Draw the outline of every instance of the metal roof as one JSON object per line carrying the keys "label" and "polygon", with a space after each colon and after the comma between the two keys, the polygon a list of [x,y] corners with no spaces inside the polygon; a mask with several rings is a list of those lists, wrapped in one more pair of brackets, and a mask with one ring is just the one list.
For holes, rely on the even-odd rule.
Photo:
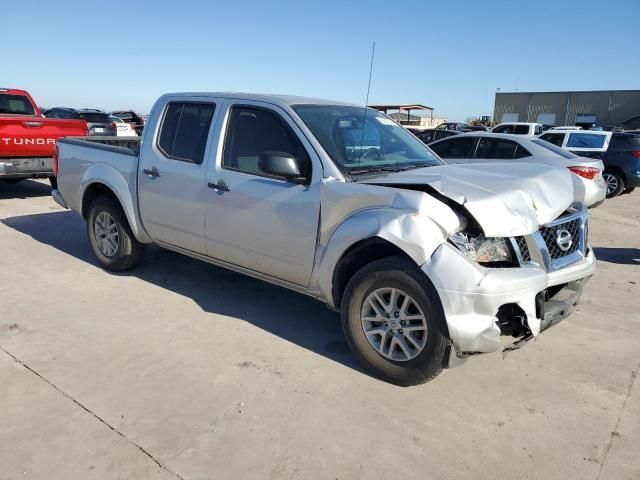
{"label": "metal roof", "polygon": [[382,111],[389,110],[429,110],[433,112],[434,108],[425,105],[417,104],[410,104],[390,105],[382,104],[380,105],[369,105],[369,107],[378,110]]}

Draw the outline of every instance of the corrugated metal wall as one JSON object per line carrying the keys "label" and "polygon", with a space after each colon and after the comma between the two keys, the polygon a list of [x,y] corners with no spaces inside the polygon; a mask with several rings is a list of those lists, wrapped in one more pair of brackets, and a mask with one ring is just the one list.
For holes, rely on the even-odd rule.
{"label": "corrugated metal wall", "polygon": [[596,122],[597,126],[620,125],[632,116],[640,114],[640,90],[635,91],[604,91],[582,92],[528,92],[496,93],[494,116],[495,121],[501,122],[504,113],[518,113],[518,121],[536,122],[540,113],[556,113],[556,125],[574,125],[578,114],[591,114],[596,116]]}

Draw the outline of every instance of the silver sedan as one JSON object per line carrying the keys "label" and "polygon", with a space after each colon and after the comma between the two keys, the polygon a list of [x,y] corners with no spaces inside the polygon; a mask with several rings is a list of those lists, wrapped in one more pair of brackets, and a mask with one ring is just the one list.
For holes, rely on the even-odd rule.
{"label": "silver sedan", "polygon": [[572,172],[573,181],[576,194],[576,198],[582,198],[582,202],[589,207],[595,207],[604,201],[606,194],[606,186],[602,174],[604,167],[602,160],[582,157],[538,138],[529,138],[506,134],[481,133],[473,132],[439,140],[427,145],[447,163],[492,163],[499,162],[544,163],[556,166],[564,166]]}

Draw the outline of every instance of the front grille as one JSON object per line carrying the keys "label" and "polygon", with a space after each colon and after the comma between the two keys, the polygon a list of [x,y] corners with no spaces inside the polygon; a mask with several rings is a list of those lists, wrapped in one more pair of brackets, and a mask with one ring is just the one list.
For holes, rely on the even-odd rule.
{"label": "front grille", "polygon": [[531,262],[531,257],[529,249],[526,240],[524,236],[515,237],[516,244],[520,252],[521,258],[523,263],[527,263]]}
{"label": "front grille", "polygon": [[[551,259],[555,260],[576,252],[580,248],[581,218],[576,218],[567,222],[556,225],[541,227],[540,232],[547,248]],[[567,235],[563,232],[568,232],[570,236],[570,244],[568,248],[563,250],[559,243],[559,233],[561,232],[565,234],[560,236],[565,239],[565,245],[567,245]]]}

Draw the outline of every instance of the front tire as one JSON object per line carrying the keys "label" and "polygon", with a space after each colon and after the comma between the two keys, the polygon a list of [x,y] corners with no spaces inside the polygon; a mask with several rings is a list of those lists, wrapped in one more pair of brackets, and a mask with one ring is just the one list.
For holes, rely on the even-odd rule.
{"label": "front tire", "polygon": [[87,223],[87,230],[90,243],[93,253],[103,268],[112,271],[122,271],[130,269],[139,263],[144,253],[144,245],[137,241],[132,232],[127,219],[119,203],[113,198],[106,196],[98,196],[90,205]]}
{"label": "front tire", "polygon": [[50,177],[48,177],[52,190],[56,189],[58,188],[57,179],[56,177],[52,176]]}
{"label": "front tire", "polygon": [[356,273],[347,285],[341,307],[343,330],[351,350],[364,367],[376,376],[388,382],[403,386],[417,385],[433,379],[442,371],[448,343],[445,318],[437,292],[426,276],[408,259],[401,257],[389,257],[372,262]]}
{"label": "front tire", "polygon": [[611,198],[615,197],[619,195],[624,191],[625,187],[624,179],[617,172],[611,171],[605,171],[603,174],[603,179],[605,180],[607,189],[606,198]]}

